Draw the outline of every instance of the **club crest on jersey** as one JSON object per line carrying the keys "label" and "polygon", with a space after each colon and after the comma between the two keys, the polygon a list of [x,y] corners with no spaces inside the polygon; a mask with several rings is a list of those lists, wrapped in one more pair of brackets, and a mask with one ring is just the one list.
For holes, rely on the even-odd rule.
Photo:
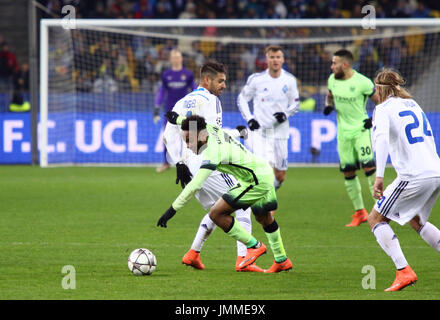
{"label": "club crest on jersey", "polygon": [[351,92],[354,92],[356,88],[353,86],[351,86],[350,89]]}
{"label": "club crest on jersey", "polygon": [[283,93],[285,94],[286,93],[288,89],[287,85],[284,85],[282,89]]}

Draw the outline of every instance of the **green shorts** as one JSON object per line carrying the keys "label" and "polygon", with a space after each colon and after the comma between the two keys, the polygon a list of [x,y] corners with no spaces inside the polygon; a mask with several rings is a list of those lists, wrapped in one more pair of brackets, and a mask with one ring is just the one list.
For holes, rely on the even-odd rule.
{"label": "green shorts", "polygon": [[238,183],[227,192],[222,197],[229,205],[235,209],[241,209],[245,210],[250,206],[252,211],[256,215],[269,212],[277,209],[277,198],[273,182],[269,183],[259,183],[258,185]]}
{"label": "green shorts", "polygon": [[340,162],[340,171],[344,172],[357,170],[361,167],[363,168],[374,167],[375,163],[374,152],[373,154],[371,139],[370,130],[365,130],[360,132],[360,134],[353,138],[345,139],[338,135],[338,151]]}

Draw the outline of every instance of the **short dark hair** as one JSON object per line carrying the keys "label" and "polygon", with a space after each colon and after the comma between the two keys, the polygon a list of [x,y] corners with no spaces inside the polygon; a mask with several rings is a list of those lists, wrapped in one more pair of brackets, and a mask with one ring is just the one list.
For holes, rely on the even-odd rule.
{"label": "short dark hair", "polygon": [[200,74],[201,78],[202,78],[207,75],[212,79],[216,77],[218,73],[222,73],[226,74],[227,70],[225,65],[221,63],[214,60],[210,60],[202,65],[200,72]]}
{"label": "short dark hair", "polygon": [[181,129],[184,131],[189,131],[190,126],[190,122],[194,121],[196,124],[197,132],[206,128],[206,122],[204,118],[200,116],[196,115],[193,115],[188,117],[184,120],[183,121],[181,125]]}
{"label": "short dark hair", "polygon": [[353,54],[348,50],[346,49],[340,49],[334,53],[334,56],[337,56],[342,58],[346,60],[352,65],[354,60]]}
{"label": "short dark hair", "polygon": [[265,48],[265,54],[266,54],[270,52],[276,52],[280,51],[283,52],[283,48],[282,50],[281,46],[275,45],[270,45]]}

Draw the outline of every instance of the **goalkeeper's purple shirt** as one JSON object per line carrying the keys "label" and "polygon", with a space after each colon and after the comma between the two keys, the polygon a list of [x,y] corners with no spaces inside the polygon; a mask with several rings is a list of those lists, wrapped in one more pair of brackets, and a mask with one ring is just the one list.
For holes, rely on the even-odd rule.
{"label": "goalkeeper's purple shirt", "polygon": [[193,72],[185,68],[180,69],[182,70],[176,71],[171,69],[163,71],[161,78],[161,85],[155,99],[155,106],[164,106],[164,111],[165,113],[172,110],[177,101],[182,98],[190,92],[197,88],[197,85],[194,81],[194,77]]}

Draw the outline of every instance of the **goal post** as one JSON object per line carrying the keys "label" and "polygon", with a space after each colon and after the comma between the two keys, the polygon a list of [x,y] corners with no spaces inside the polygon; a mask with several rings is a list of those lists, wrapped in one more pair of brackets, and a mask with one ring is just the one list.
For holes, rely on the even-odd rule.
{"label": "goal post", "polygon": [[[233,127],[244,122],[237,108],[236,98],[248,75],[265,69],[263,50],[269,43],[283,46],[286,58],[285,69],[295,75],[298,80],[302,108],[298,114],[290,118],[289,164],[329,165],[338,163],[336,148],[336,118],[334,114],[327,118],[322,115],[327,79],[330,74],[331,54],[339,48],[349,48],[355,55],[355,69],[370,77],[382,66],[395,66],[408,81],[409,90],[427,113],[437,138],[440,133],[435,128],[440,126],[440,91],[438,87],[440,72],[440,19],[376,19],[373,25],[367,24],[365,19],[302,19],[232,20],[186,19],[168,20],[126,19],[78,19],[69,24],[63,19],[41,19],[40,25],[40,114],[38,133],[40,163],[42,167],[58,165],[142,165],[163,162],[163,146],[161,142],[163,120],[153,123],[153,110],[161,73],[168,65],[168,55],[171,48],[179,47],[184,57],[184,66],[192,70],[197,79],[201,62],[213,58],[225,63],[228,69],[227,88],[221,98],[225,126]],[[367,110],[370,114],[374,105],[369,102]]]}

